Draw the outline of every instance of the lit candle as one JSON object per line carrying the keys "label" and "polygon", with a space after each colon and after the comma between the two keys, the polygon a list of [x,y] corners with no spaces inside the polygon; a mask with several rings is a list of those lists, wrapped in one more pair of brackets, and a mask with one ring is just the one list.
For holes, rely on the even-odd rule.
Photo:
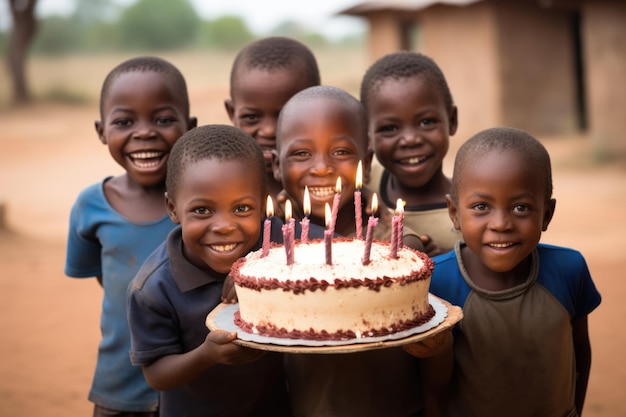
{"label": "lit candle", "polygon": [[355,184],[356,188],[354,194],[355,217],[356,219],[356,239],[360,240],[363,239],[362,232],[362,221],[361,192],[360,190],[362,186],[362,163],[363,162],[359,161],[357,169],[356,180]]}
{"label": "lit candle", "polygon": [[273,202],[271,196],[269,195],[267,196],[266,213],[266,218],[264,222],[264,230],[262,246],[262,252],[261,256],[264,257],[268,255],[270,245],[271,225],[271,218],[274,214]]}
{"label": "lit candle", "polygon": [[375,213],[378,207],[377,196],[375,193],[372,195],[371,210],[371,214],[368,220],[365,244],[364,254],[362,260],[362,264],[366,265],[370,262],[370,258],[371,246],[373,238],[373,231],[374,227],[378,224],[378,220],[375,216]]}
{"label": "lit candle", "polygon": [[341,179],[340,177],[337,178],[336,187],[336,193],[333,200],[332,213],[330,228],[334,231],[336,223],[337,215],[339,207],[340,200],[342,188]]}
{"label": "lit candle", "polygon": [[286,223],[282,226],[283,238],[286,256],[286,261],[287,265],[292,265],[294,261],[293,242],[293,235],[294,233],[293,228],[294,224],[292,216],[292,209],[290,200],[287,200],[285,206],[285,217]]}
{"label": "lit candle", "polygon": [[327,202],[325,205],[325,221],[327,228],[324,232],[325,254],[325,261],[327,265],[332,265],[332,244],[333,230],[330,228],[332,220],[332,212]]}
{"label": "lit candle", "polygon": [[398,217],[397,230],[397,237],[398,241],[397,246],[399,251],[403,246],[403,231],[404,209],[404,201],[398,197],[396,208],[396,213]]}
{"label": "lit candle", "polygon": [[310,223],[309,216],[311,212],[311,206],[310,197],[309,193],[308,186],[305,186],[304,196],[303,203],[303,207],[305,218],[304,216],[300,223],[302,228],[301,235],[301,243],[308,243],[309,227]]}

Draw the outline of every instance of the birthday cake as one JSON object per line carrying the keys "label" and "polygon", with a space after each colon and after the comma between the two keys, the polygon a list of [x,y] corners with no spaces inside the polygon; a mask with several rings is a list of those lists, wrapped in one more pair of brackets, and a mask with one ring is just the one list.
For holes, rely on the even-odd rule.
{"label": "birthday cake", "polygon": [[362,261],[366,243],[361,240],[343,238],[332,241],[332,261],[329,265],[325,255],[327,247],[321,239],[293,246],[293,262],[288,265],[284,245],[272,245],[265,257],[262,250],[253,252],[235,262],[231,271],[234,281],[240,309],[235,314],[235,323],[244,331],[273,337],[315,340],[340,340],[387,335],[416,327],[429,321],[436,313],[427,299],[433,262],[426,254],[404,247],[400,248],[392,257],[389,242],[372,242],[368,262]]}

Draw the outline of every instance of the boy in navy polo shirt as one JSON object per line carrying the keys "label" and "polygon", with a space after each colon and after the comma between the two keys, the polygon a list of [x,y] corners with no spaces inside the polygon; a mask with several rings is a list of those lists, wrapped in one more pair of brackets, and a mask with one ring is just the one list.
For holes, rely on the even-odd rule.
{"label": "boy in navy polo shirt", "polygon": [[221,302],[222,286],[233,262],[259,246],[266,197],[265,164],[261,148],[251,137],[235,127],[222,125],[210,125],[196,128],[182,136],[171,151],[166,182],[166,204],[171,220],[179,226],[172,231],[165,242],[148,258],[129,287],[128,300],[128,315],[132,342],[130,356],[133,364],[141,365],[148,384],[160,392],[161,416],[290,416],[290,412],[281,355],[242,347],[232,343],[237,334],[219,330],[209,331],[204,324],[207,314]]}

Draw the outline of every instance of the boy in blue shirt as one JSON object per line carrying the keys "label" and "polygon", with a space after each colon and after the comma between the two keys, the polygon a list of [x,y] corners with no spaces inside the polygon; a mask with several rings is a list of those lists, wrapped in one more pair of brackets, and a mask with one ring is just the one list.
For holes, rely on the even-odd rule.
{"label": "boy in blue shirt", "polygon": [[[233,126],[207,125],[188,131],[173,148],[168,165],[166,201],[168,212],[173,222],[180,225],[171,232],[166,241],[148,258],[128,289],[128,316],[132,341],[130,356],[133,364],[141,366],[149,384],[161,393],[161,417],[256,416],[291,416],[281,355],[245,348],[233,343],[237,334],[219,330],[209,331],[205,325],[207,314],[220,303],[223,285],[234,261],[261,245],[261,224],[265,216],[266,187],[264,179],[265,165],[262,149],[248,134]],[[272,230],[280,232],[278,221]]]}
{"label": "boy in blue shirt", "polygon": [[103,84],[100,99],[100,120],[95,122],[98,138],[107,146],[112,157],[126,171],[121,175],[108,178],[83,190],[72,207],[68,237],[65,270],[66,275],[77,278],[96,277],[104,289],[100,327],[103,336],[99,346],[97,365],[88,400],[95,403],[94,416],[158,416],[158,394],[148,386],[140,370],[131,365],[128,356],[130,338],[126,316],[126,292],[128,285],[145,259],[165,238],[174,225],[167,215],[164,200],[166,166],[171,147],[183,133],[196,126],[196,119],[189,116],[189,101],[185,80],[179,70],[167,61],[154,57],[138,57],[123,62],[110,71]]}
{"label": "boy in blue shirt", "polygon": [[464,309],[464,317],[455,330],[454,347],[454,371],[451,394],[451,415],[476,416],[577,416],[582,413],[591,363],[591,352],[588,331],[588,314],[600,304],[601,298],[593,282],[584,258],[576,250],[539,243],[542,231],[546,231],[554,213],[556,200],[552,198],[552,181],[549,155],[541,143],[523,130],[501,127],[479,132],[462,145],[456,156],[451,193],[447,198],[450,216],[463,238],[452,251],[434,258],[436,265],[431,281],[431,292]]}

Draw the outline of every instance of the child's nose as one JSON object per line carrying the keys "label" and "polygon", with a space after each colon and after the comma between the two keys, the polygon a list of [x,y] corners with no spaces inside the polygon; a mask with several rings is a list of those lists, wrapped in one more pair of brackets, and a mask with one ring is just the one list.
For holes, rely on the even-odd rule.
{"label": "child's nose", "polygon": [[268,117],[265,117],[263,120],[259,130],[259,136],[268,139],[275,140],[276,134],[276,119]]}
{"label": "child's nose", "polygon": [[215,213],[213,216],[211,224],[211,228],[212,232],[216,233],[225,234],[232,232],[235,228],[235,222],[233,222],[231,216],[228,214],[221,214]]}
{"label": "child's nose", "polygon": [[327,175],[330,173],[334,172],[334,166],[328,156],[321,154],[315,157],[312,164],[311,171],[314,175],[323,176]]}
{"label": "child's nose", "polygon": [[495,210],[492,215],[489,222],[489,226],[492,230],[501,231],[506,231],[512,229],[513,222],[511,220],[511,215],[508,210]]}
{"label": "child's nose", "polygon": [[402,131],[400,138],[400,146],[414,146],[422,142],[421,136],[417,130],[412,128],[407,128]]}
{"label": "child's nose", "polygon": [[156,133],[151,123],[139,121],[135,123],[133,131],[133,138],[140,139],[150,139],[154,137]]}

